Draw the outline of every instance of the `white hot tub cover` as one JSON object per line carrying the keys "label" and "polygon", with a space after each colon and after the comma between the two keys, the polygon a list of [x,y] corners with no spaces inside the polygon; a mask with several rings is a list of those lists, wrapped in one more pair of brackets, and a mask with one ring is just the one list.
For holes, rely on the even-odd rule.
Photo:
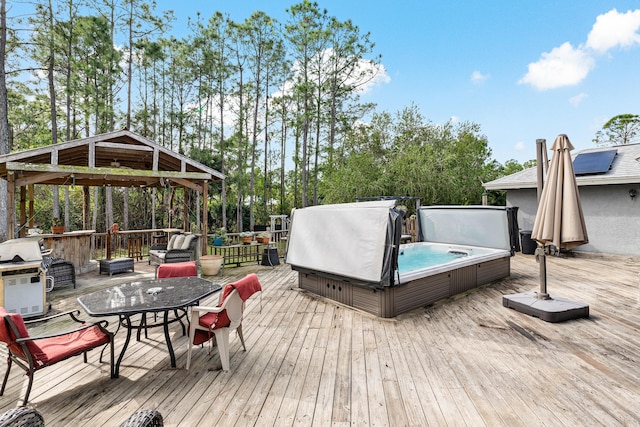
{"label": "white hot tub cover", "polygon": [[424,206],[419,209],[418,217],[420,224],[421,241],[474,246],[510,250],[511,246],[509,228],[508,211],[505,207],[485,206],[455,206]]}
{"label": "white hot tub cover", "polygon": [[287,243],[286,262],[298,269],[322,272],[332,275],[350,278],[363,282],[388,286],[393,284],[393,273],[397,263],[397,248],[400,238],[402,214],[395,210],[396,200],[377,201],[314,206],[296,210],[292,214],[291,227]]}

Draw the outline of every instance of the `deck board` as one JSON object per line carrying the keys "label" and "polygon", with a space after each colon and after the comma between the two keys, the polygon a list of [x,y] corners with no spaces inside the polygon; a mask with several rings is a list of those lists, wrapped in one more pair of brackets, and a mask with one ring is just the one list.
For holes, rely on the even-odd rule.
{"label": "deck board", "polygon": [[[185,369],[188,340],[176,323],[170,327],[178,368],[171,368],[161,328],[149,329],[149,337],[132,341],[121,366],[120,379],[109,379],[107,357],[98,362],[99,351],[90,351],[88,365],[79,356],[37,372],[29,403],[42,413],[48,426],[118,425],[138,408],[159,409],[167,426],[212,425],[262,426],[417,425],[529,426],[548,425],[640,425],[640,262],[639,257],[599,256],[552,257],[547,260],[548,290],[550,294],[590,304],[590,318],[551,324],[503,307],[502,295],[539,289],[539,267],[533,256],[518,254],[512,259],[510,276],[453,298],[389,319],[380,319],[297,289],[297,274],[287,266],[225,269],[221,284],[240,278],[248,271],[256,271],[265,290],[247,302],[244,323],[246,353],[234,333],[231,339],[231,371],[220,372],[220,360],[215,348],[210,352],[208,346],[194,349],[191,370]],[[143,262],[136,264],[136,272],[108,277],[79,276],[78,288],[56,291],[51,295],[54,311],[77,307],[76,296],[93,288],[149,276]],[[20,404],[27,378],[14,366],[4,395],[0,399],[0,413]],[[121,330],[116,337],[116,355],[125,337]],[[218,296],[212,296],[202,305],[215,305]],[[0,348],[0,358],[6,359],[6,349]],[[116,328],[116,319],[110,319],[110,328]]]}

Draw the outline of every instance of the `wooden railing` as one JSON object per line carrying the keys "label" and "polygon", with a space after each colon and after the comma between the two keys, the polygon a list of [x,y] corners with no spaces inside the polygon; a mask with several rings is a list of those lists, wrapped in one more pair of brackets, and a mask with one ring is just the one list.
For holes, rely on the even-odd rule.
{"label": "wooden railing", "polygon": [[141,230],[122,230],[112,234],[104,233],[95,233],[92,235],[91,254],[91,259],[102,259],[106,258],[107,248],[107,239],[110,235],[111,241],[110,249],[112,258],[125,257],[129,256],[129,240],[134,237],[141,239],[142,256],[147,257],[149,249],[152,245],[162,242],[166,243],[169,234],[181,231],[177,229],[166,230],[168,229],[143,229]]}
{"label": "wooden railing", "polygon": [[[144,229],[142,230],[122,230],[112,234],[102,233],[94,233],[91,237],[91,259],[105,259],[107,252],[107,238],[111,236],[111,258],[128,257],[129,253],[129,240],[134,237],[141,239],[142,254],[144,258],[148,257],[148,251],[155,244],[162,243],[166,244],[170,235],[181,230],[173,229]],[[279,230],[270,232],[270,240],[272,247],[277,247],[279,256],[283,256],[286,245],[287,230]],[[241,243],[239,233],[226,233],[227,245],[237,244]],[[214,234],[208,234],[207,245],[207,253],[212,253]],[[254,232],[254,238],[259,233]]]}

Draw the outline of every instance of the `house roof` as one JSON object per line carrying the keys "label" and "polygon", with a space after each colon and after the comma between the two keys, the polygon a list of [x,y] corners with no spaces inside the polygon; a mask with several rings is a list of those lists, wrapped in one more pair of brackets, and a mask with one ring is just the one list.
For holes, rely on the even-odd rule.
{"label": "house roof", "polygon": [[121,130],[0,156],[0,178],[7,180],[11,172],[17,186],[33,184],[96,186],[110,185],[120,187],[162,187],[170,184],[196,189],[200,189],[202,182],[225,179],[223,174],[202,164],[161,146],[150,140],[127,130]]}
{"label": "house roof", "polygon": [[[616,149],[617,153],[609,170],[603,174],[581,175],[576,177],[578,186],[588,186],[621,184],[640,183],[640,144],[629,144],[588,149],[582,150],[571,155],[573,159],[580,154],[606,151]],[[503,190],[537,188],[537,168],[534,167],[482,184],[486,190]]]}

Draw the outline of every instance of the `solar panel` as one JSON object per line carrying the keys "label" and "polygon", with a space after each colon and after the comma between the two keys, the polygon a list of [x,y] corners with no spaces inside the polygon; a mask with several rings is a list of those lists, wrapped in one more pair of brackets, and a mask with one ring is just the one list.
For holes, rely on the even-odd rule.
{"label": "solar panel", "polygon": [[573,164],[575,175],[602,174],[610,170],[613,160],[617,153],[617,149],[585,153],[578,154],[574,159]]}

